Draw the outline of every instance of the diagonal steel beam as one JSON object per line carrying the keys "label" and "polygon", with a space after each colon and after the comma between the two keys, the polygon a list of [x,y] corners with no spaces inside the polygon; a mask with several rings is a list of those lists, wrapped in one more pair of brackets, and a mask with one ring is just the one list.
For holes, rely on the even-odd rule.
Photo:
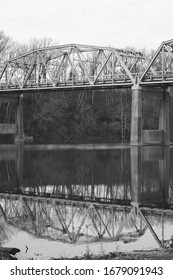
{"label": "diagonal steel beam", "polygon": [[0,210],[3,216],[5,221],[6,221],[6,215],[0,203]]}
{"label": "diagonal steel beam", "polygon": [[105,228],[109,236],[112,237],[111,234],[108,229],[107,226],[103,220],[101,216],[95,207],[93,205],[93,209],[97,215],[99,219]]}
{"label": "diagonal steel beam", "polygon": [[[172,59],[173,59],[173,54],[170,50],[166,44],[165,47],[165,48],[168,52]],[[170,66],[169,64],[168,68]],[[172,62],[171,60],[171,62],[170,65]]]}
{"label": "diagonal steel beam", "polygon": [[[112,74],[112,65],[110,60],[108,60],[107,66],[107,70]],[[107,60],[107,57],[104,51],[103,53],[104,56]]]}
{"label": "diagonal steel beam", "polygon": [[29,69],[27,74],[24,79],[22,86],[22,88],[25,87],[26,84],[28,80],[36,65],[36,56],[34,57]]}
{"label": "diagonal steel beam", "polygon": [[101,236],[101,233],[100,233],[94,220],[94,217],[92,216],[93,212],[91,213],[89,213],[90,218],[91,218],[92,223],[99,237]]}
{"label": "diagonal steel beam", "polygon": [[130,72],[132,72],[134,67],[136,66],[136,65],[139,60],[139,58],[136,58],[130,69]]}
{"label": "diagonal steel beam", "polygon": [[[96,66],[96,67],[94,71],[95,72],[97,69],[100,62],[101,64],[100,56],[102,55],[103,51],[102,49],[99,49],[97,53],[97,55],[91,63],[93,64],[93,62]],[[95,73],[92,74],[94,75]]]}
{"label": "diagonal steel beam", "polygon": [[63,64],[64,64],[65,59],[66,55],[64,54],[61,61],[57,71],[57,75],[58,74],[56,78],[57,78],[57,81],[55,82],[55,86],[57,86],[59,81],[60,76]]}
{"label": "diagonal steel beam", "polygon": [[1,73],[0,74],[0,81],[1,79],[2,78],[4,73],[6,70],[9,63],[7,62],[4,67]]}
{"label": "diagonal steel beam", "polygon": [[149,69],[152,69],[151,66],[152,68],[152,65],[160,53],[161,49],[162,50],[164,44],[163,42],[155,54],[153,58],[150,62],[149,64],[142,75],[139,81],[139,83],[142,82],[142,81],[144,77],[147,73]]}
{"label": "diagonal steel beam", "polygon": [[60,209],[59,208],[56,202],[55,204],[55,210],[59,218],[60,223],[64,226],[62,227],[65,228],[65,229],[68,234],[69,238],[71,242],[73,241],[73,237],[70,232],[67,226],[63,216]]}
{"label": "diagonal steel beam", "polygon": [[31,221],[35,221],[35,217],[32,212],[25,198],[21,197],[19,200],[19,202],[20,200],[23,205],[25,209],[29,215],[29,216],[31,219]]}
{"label": "diagonal steel beam", "polygon": [[62,230],[63,232],[65,228],[66,231],[65,225],[61,217],[61,214],[59,213],[59,209],[56,202],[55,201],[53,207],[58,217],[60,224],[62,226]]}
{"label": "diagonal steel beam", "polygon": [[80,62],[82,66],[84,72],[90,84],[92,85],[93,83],[90,79],[85,66],[81,58],[79,53],[79,49],[76,47],[76,52]]}
{"label": "diagonal steel beam", "polygon": [[82,227],[85,221],[88,214],[92,207],[92,205],[89,205],[89,206],[86,210],[84,214],[84,216],[76,233],[74,240],[74,242],[76,242]]}
{"label": "diagonal steel beam", "polygon": [[70,220],[67,226],[69,228],[71,224],[73,224],[74,217],[78,211],[77,209],[76,211],[72,211],[72,215]]}
{"label": "diagonal steel beam", "polygon": [[[112,216],[109,217],[111,218],[109,218],[107,223],[106,225],[107,229],[109,225],[112,221]],[[104,228],[102,233],[102,237],[105,233],[106,231],[106,228]]]}
{"label": "diagonal steel beam", "polygon": [[105,66],[109,60],[112,54],[112,51],[108,56],[101,68],[98,73],[93,82],[94,85],[96,81],[100,75]]}
{"label": "diagonal steel beam", "polygon": [[42,62],[46,69],[46,73],[48,73],[49,77],[53,87],[55,87],[55,84],[53,80],[52,75],[51,75],[49,70],[48,67],[48,66],[43,57],[41,52],[39,52],[39,57],[41,58],[41,62]]}
{"label": "diagonal steel beam", "polygon": [[157,235],[153,229],[147,218],[145,216],[139,208],[139,213],[141,216],[143,220],[149,229],[153,236],[155,240],[158,244],[160,247],[164,248],[164,246],[160,240],[159,239]]}
{"label": "diagonal steel beam", "polygon": [[126,73],[129,77],[134,84],[135,82],[135,80],[132,74],[124,62],[122,58],[119,54],[119,53],[115,51],[115,53],[120,64],[125,71]]}

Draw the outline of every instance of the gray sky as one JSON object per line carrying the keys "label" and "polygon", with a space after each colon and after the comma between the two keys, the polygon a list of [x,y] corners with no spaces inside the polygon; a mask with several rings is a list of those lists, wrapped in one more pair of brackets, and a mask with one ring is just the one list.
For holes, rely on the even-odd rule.
{"label": "gray sky", "polygon": [[173,0],[83,0],[0,0],[0,30],[2,30],[14,39],[22,43],[26,43],[33,37],[39,38],[50,37],[54,40],[59,42],[59,44],[74,43],[88,44],[106,46],[113,46],[119,48],[123,48],[129,46],[133,46],[138,49],[147,48],[148,50],[157,48],[163,40],[173,39],[173,23],[172,16]]}

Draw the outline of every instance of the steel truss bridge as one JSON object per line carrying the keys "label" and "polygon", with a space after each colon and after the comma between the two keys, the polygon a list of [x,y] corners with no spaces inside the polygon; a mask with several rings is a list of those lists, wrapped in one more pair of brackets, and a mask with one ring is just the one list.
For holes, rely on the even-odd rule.
{"label": "steel truss bridge", "polygon": [[[69,243],[90,243],[100,241],[122,241],[125,243],[134,242],[144,235],[147,229],[148,229],[158,245],[163,248],[169,248],[171,239],[165,239],[164,232],[164,226],[166,221],[172,223],[173,210],[169,209],[148,208],[134,205],[106,205],[102,203],[76,201],[72,200],[56,199],[19,195],[4,194],[0,193],[0,213],[1,223],[5,225],[9,225],[26,231],[40,238],[44,238],[52,240],[60,240]],[[159,234],[156,229],[155,220],[160,228]]]}
{"label": "steel truss bridge", "polygon": [[10,59],[4,63],[0,65],[0,92],[20,92],[42,90],[51,90],[79,88],[131,87],[136,84],[143,85],[151,85],[160,86],[173,84],[173,39],[162,43],[150,62],[149,63],[142,53],[108,47],[92,46],[86,45],[72,44],[41,48],[34,50]]}

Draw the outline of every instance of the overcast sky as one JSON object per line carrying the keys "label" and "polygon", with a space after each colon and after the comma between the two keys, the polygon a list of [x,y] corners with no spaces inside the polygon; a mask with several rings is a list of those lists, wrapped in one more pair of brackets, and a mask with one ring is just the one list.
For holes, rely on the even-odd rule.
{"label": "overcast sky", "polygon": [[173,10],[173,0],[83,0],[0,0],[0,30],[4,31],[6,35],[10,35],[15,40],[22,43],[26,43],[32,38],[37,38],[50,37],[54,40],[59,42],[59,44],[74,43],[88,44],[106,46],[113,46],[119,48],[123,48],[129,46],[133,46],[138,49],[147,48],[148,50],[157,48],[163,40],[173,39],[173,20],[172,16]]}

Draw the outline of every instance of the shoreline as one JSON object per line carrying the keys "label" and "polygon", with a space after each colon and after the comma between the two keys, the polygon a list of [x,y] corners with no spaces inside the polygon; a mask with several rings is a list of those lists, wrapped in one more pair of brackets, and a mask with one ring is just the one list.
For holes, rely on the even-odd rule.
{"label": "shoreline", "polygon": [[[173,249],[157,249],[153,250],[149,250],[143,251],[145,250],[139,250],[127,252],[110,252],[107,254],[101,254],[97,255],[89,254],[85,254],[82,256],[76,256],[72,258],[52,258],[49,260],[172,260],[173,258]],[[20,260],[22,259],[18,259],[16,254],[21,252],[20,251],[20,250],[16,248],[6,248],[0,247],[0,260]],[[26,259],[29,260],[31,259]]]}
{"label": "shoreline", "polygon": [[77,257],[71,258],[52,258],[55,260],[172,260],[173,258],[173,249],[154,249],[156,250],[151,250],[145,251],[141,250],[137,251],[125,252],[111,252],[107,254],[99,255],[92,255],[86,254],[81,257],[75,256]]}

